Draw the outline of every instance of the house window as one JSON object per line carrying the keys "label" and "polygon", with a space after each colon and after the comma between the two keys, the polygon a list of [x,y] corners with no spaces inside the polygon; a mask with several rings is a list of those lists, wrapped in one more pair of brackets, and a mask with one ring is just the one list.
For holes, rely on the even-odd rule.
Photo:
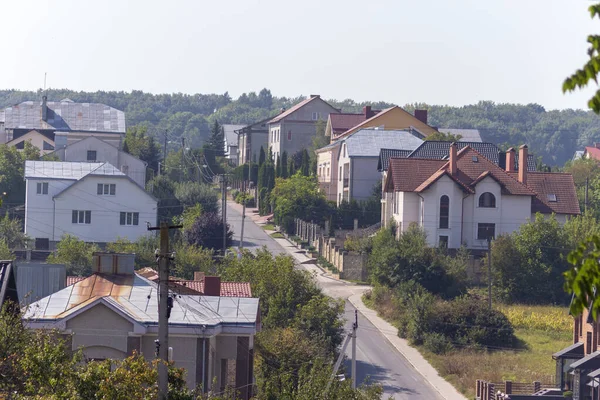
{"label": "house window", "polygon": [[448,229],[449,227],[449,198],[447,195],[443,195],[440,199],[440,205],[439,228],[441,229]]}
{"label": "house window", "polygon": [[110,195],[114,196],[116,193],[116,184],[101,184],[101,183],[97,185],[97,194],[100,195]]}
{"label": "house window", "polygon": [[340,165],[339,170],[339,181],[343,180],[342,179],[342,168]]}
{"label": "house window", "polygon": [[486,208],[495,208],[496,206],[496,202],[495,197],[492,193],[488,192],[484,192],[479,198],[479,207]]}
{"label": "house window", "polygon": [[120,212],[120,225],[133,225],[137,226],[139,223],[139,213],[137,212]]}
{"label": "house window", "polygon": [[439,246],[440,248],[447,249],[448,247],[448,236],[439,236]]}
{"label": "house window", "polygon": [[72,213],[72,223],[75,224],[91,224],[91,211],[89,210],[73,210]]}
{"label": "house window", "polygon": [[330,175],[330,169],[328,166],[326,176],[329,177]]}
{"label": "house window", "polygon": [[591,354],[592,352],[592,332],[587,332],[586,335],[586,339],[585,350],[586,354]]}
{"label": "house window", "polygon": [[122,165],[121,168],[121,172],[125,173],[123,174],[128,174],[129,170],[129,166],[127,165]]}
{"label": "house window", "polygon": [[54,150],[54,146],[49,143],[45,141],[43,141],[43,150]]}
{"label": "house window", "polygon": [[24,149],[24,141],[22,141],[18,143],[13,146],[17,149],[21,150]]}
{"label": "house window", "polygon": [[490,240],[494,238],[495,236],[495,224],[491,223],[479,223],[478,226],[478,234],[477,239],[480,240]]}
{"label": "house window", "polygon": [[37,184],[37,188],[36,193],[39,194],[45,195],[48,194],[48,183],[46,182],[38,182]]}
{"label": "house window", "polygon": [[315,121],[319,119],[319,113],[317,112],[313,112],[312,115],[312,120],[316,120]]}
{"label": "house window", "polygon": [[96,161],[97,157],[97,152],[92,150],[88,150],[87,153],[87,161]]}
{"label": "house window", "polygon": [[287,140],[290,141],[292,140],[292,132],[293,131],[289,130],[287,136]]}

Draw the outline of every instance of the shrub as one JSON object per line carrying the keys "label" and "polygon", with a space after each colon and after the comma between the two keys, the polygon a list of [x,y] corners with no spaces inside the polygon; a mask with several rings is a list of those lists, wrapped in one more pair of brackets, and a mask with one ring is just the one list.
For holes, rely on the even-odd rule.
{"label": "shrub", "polygon": [[453,349],[453,345],[443,334],[435,332],[424,334],[424,339],[423,343],[425,348],[435,354],[445,354]]}
{"label": "shrub", "polygon": [[[221,250],[223,247],[223,220],[219,214],[208,212],[210,213],[205,213],[195,221],[189,229],[184,232],[185,239],[187,240],[188,244],[215,250]],[[229,247],[232,242],[233,233],[227,223],[226,238],[226,246]]]}

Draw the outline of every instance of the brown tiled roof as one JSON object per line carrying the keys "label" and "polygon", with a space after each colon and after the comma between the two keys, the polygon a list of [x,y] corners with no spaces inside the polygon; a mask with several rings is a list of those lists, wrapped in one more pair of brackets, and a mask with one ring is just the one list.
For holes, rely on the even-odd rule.
{"label": "brown tiled roof", "polygon": [[[580,214],[580,209],[573,178],[571,174],[561,173],[539,172],[528,172],[527,177],[527,186],[536,192],[537,195],[532,204],[532,212],[566,214]],[[548,195],[556,195],[556,201],[550,201]]]}
{"label": "brown tiled roof", "polygon": [[342,133],[366,120],[365,114],[357,114],[341,113],[336,114],[330,114],[332,133],[337,134]]}
{"label": "brown tiled roof", "polygon": [[67,276],[66,279],[66,286],[70,286],[87,278],[86,277],[74,276]]}
{"label": "brown tiled roof", "polygon": [[274,117],[267,123],[276,123],[290,115],[294,112],[303,107],[307,104],[316,99],[320,99],[320,96],[316,95],[314,95],[300,102]]}
{"label": "brown tiled roof", "polygon": [[[532,196],[532,212],[567,214],[579,214],[580,210],[572,175],[563,173],[527,172],[527,186],[518,181],[518,173],[514,172],[509,173],[492,162],[470,147],[466,147],[457,153],[457,173],[454,177],[449,175],[449,160],[439,160],[408,158],[390,158],[389,174],[385,183],[385,191],[422,192],[442,176],[447,175],[460,185],[463,190],[472,193],[475,186],[486,177],[490,177],[495,180],[501,185],[503,193],[513,195],[527,195]],[[550,201],[548,195],[555,195],[558,201]]]}
{"label": "brown tiled roof", "polygon": [[585,149],[584,154],[589,154],[590,158],[592,158],[596,160],[600,160],[600,149],[597,148],[593,146],[592,146],[585,147]]}

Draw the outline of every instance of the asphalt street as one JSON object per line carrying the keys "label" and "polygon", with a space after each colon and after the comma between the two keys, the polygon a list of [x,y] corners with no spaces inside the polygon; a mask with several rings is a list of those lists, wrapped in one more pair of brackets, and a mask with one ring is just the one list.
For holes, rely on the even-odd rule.
{"label": "asphalt street", "polygon": [[[412,366],[366,318],[359,311],[358,316],[357,347],[357,375],[359,384],[366,380],[382,385],[384,392],[383,398],[437,400],[442,398],[439,394]],[[350,332],[354,318],[354,308],[347,298],[355,293],[364,291],[365,287],[350,284],[331,278],[322,275],[318,267],[308,264],[298,264],[298,267],[313,272],[318,284],[325,293],[332,297],[344,299],[345,303],[346,332]],[[275,254],[289,254],[287,250],[296,251],[294,247],[282,241],[282,244],[272,238],[249,217],[245,217],[244,247],[253,251],[264,246],[271,252]],[[227,210],[227,219],[234,233],[234,241],[233,246],[239,246],[242,216],[238,210],[228,205]],[[350,379],[350,363],[347,362],[345,372]],[[351,357],[351,344],[346,351],[347,356]]]}

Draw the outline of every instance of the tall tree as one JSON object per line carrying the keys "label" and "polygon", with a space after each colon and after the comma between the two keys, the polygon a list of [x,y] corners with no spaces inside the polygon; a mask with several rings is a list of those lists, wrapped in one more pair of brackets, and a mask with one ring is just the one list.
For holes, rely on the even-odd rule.
{"label": "tall tree", "polygon": [[288,171],[288,160],[287,153],[288,152],[284,151],[281,156],[281,170],[280,177],[284,178],[284,179],[288,177],[289,176]]}
{"label": "tall tree", "polygon": [[316,175],[317,171],[318,157],[316,151],[321,148],[329,144],[329,138],[325,135],[326,129],[326,122],[323,120],[318,120],[316,123],[316,135],[312,138],[311,145],[309,150],[310,162],[310,174]]}
{"label": "tall tree", "polygon": [[281,177],[281,162],[279,154],[276,159],[275,168],[275,177]]}
{"label": "tall tree", "polygon": [[258,160],[259,167],[263,165],[265,161],[266,157],[264,148],[265,147],[261,146],[259,156],[259,162]]}
{"label": "tall tree", "polygon": [[302,159],[301,166],[300,171],[301,169],[301,174],[305,176],[310,176],[310,158],[307,150],[305,148],[302,152]]}
{"label": "tall tree", "polygon": [[127,129],[123,146],[123,150],[147,163],[149,168],[150,168],[156,172],[158,171],[158,163],[162,158],[160,149],[154,137],[148,134],[148,130],[147,126],[132,126]]}
{"label": "tall tree", "polygon": [[222,126],[215,120],[211,129],[211,135],[209,139],[207,149],[210,151],[212,151],[215,157],[223,157],[225,154],[225,144],[224,131]]}

